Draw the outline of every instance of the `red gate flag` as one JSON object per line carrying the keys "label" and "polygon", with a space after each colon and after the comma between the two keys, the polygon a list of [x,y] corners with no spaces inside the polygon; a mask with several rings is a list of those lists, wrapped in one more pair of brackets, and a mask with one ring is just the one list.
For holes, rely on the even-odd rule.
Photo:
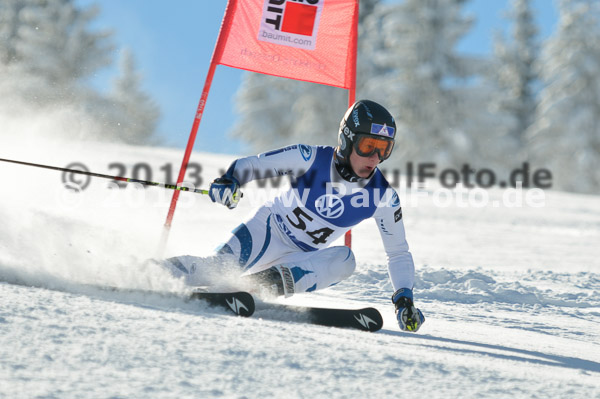
{"label": "red gate flag", "polygon": [[358,17],[358,0],[229,0],[214,56],[215,63],[241,69],[292,79],[306,81],[350,89],[354,89],[356,68],[356,45]]}
{"label": "red gate flag", "polygon": [[[190,134],[177,180],[178,187],[183,183],[186,171],[210,89],[217,64],[270,75],[339,87],[349,90],[349,106],[354,102],[355,92],[358,13],[358,0],[229,0]],[[180,191],[176,190],[173,194],[166,221],[158,257],[162,257],[167,241]],[[350,232],[346,233],[346,245],[350,246]]]}

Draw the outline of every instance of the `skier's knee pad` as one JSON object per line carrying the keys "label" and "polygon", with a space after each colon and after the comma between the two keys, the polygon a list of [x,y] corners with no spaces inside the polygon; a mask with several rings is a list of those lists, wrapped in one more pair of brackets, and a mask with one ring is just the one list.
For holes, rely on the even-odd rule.
{"label": "skier's knee pad", "polygon": [[342,246],[337,246],[324,249],[307,254],[302,254],[304,259],[286,259],[281,265],[289,270],[294,287],[292,292],[309,292],[325,288],[338,283],[347,278],[354,272],[356,264],[354,255],[349,248]]}
{"label": "skier's knee pad", "polygon": [[356,263],[354,255],[351,249],[345,246],[335,246],[337,247],[332,247],[322,250],[315,258],[311,259],[313,263],[317,262],[327,267],[332,275],[336,276],[340,281],[349,277],[355,271]]}
{"label": "skier's knee pad", "polygon": [[354,272],[356,268],[356,262],[354,254],[352,250],[346,246],[342,246],[339,251],[340,259],[343,255],[344,257],[341,264],[342,264],[345,274],[344,278],[350,277]]}

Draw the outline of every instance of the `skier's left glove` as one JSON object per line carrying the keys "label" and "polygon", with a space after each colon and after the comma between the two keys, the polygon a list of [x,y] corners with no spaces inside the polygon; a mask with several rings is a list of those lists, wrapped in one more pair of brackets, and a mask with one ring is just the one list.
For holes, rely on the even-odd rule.
{"label": "skier's left glove", "polygon": [[242,195],[238,181],[233,176],[223,175],[223,176],[214,180],[211,184],[209,190],[209,196],[213,202],[217,202],[227,206],[230,210],[236,207]]}
{"label": "skier's left glove", "polygon": [[402,288],[393,293],[392,300],[396,308],[396,316],[401,330],[414,332],[418,331],[421,326],[424,322],[425,318],[420,310],[414,307],[412,290],[407,288]]}

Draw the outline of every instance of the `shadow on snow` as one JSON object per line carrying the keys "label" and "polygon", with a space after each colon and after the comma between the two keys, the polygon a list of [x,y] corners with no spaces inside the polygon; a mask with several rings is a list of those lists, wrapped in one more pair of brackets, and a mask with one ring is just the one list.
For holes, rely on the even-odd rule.
{"label": "shadow on snow", "polygon": [[[541,352],[515,348],[499,345],[489,344],[470,341],[439,337],[428,335],[417,335],[396,331],[384,330],[379,333],[399,336],[406,338],[439,343],[466,346],[466,348],[460,348],[443,346],[425,343],[418,343],[416,344],[427,348],[431,348],[466,354],[473,354],[487,356],[499,359],[531,363],[547,366],[552,366],[592,372],[600,372],[600,363],[574,357],[547,354]],[[508,352],[514,354],[504,354],[493,351],[499,351]]]}

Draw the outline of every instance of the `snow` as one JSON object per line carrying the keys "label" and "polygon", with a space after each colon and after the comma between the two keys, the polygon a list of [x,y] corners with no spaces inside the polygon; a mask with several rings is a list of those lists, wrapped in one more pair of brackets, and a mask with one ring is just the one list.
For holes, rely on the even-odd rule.
{"label": "snow", "polygon": [[[184,287],[161,270],[142,263],[144,259],[155,256],[171,193],[160,188],[108,190],[109,180],[92,179],[90,186],[78,194],[62,187],[60,172],[1,163],[0,241],[0,398],[150,398],[217,397],[231,398],[392,397],[403,395],[436,398],[576,397],[585,398],[600,397],[600,198],[545,190],[544,206],[436,206],[430,199],[420,198],[416,206],[403,197],[406,232],[416,264],[415,300],[428,320],[417,334],[400,332],[395,321],[383,249],[375,223],[368,220],[352,231],[358,268],[351,278],[325,291],[291,297],[287,303],[377,307],[385,318],[383,331],[368,333],[298,323],[263,307],[249,320],[230,316],[199,303],[188,303],[176,296],[102,291],[88,286],[92,284],[180,292]],[[153,181],[164,181],[160,168],[170,162],[176,171],[182,155],[180,150],[103,144],[75,144],[36,141],[33,153],[25,140],[2,145],[0,157],[63,166],[78,160],[94,172],[111,174],[110,162],[126,163],[129,175],[135,165],[144,161],[152,166]],[[251,184],[238,208],[230,211],[200,195],[182,193],[165,255],[210,253],[272,190],[259,191]],[[191,160],[202,165],[203,187],[230,163],[233,157],[195,152]],[[502,191],[491,191],[491,199],[501,199]]]}

